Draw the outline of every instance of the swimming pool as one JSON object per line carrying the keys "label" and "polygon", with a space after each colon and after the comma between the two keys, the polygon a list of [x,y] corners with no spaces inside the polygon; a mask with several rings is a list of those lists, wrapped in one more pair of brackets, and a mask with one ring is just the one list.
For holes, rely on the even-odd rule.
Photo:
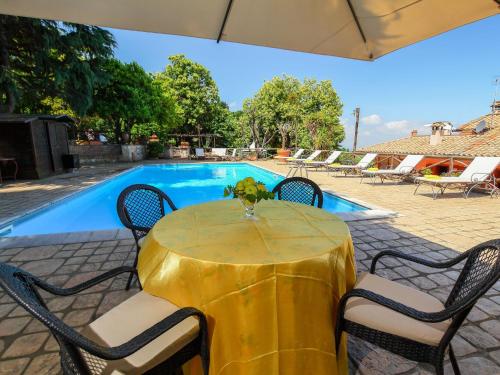
{"label": "swimming pool", "polygon": [[[123,189],[130,185],[139,183],[153,185],[166,192],[178,208],[210,201],[222,199],[224,187],[248,176],[252,176],[257,180],[262,181],[271,190],[283,177],[279,175],[249,164],[239,163],[225,163],[221,164],[172,164],[140,166],[73,195],[54,204],[43,208],[21,218],[0,229],[0,236],[8,237],[43,234],[104,230],[123,228],[116,212],[116,204],[118,196]],[[325,194],[323,208],[331,212],[349,212],[366,210],[366,208],[331,194]]]}

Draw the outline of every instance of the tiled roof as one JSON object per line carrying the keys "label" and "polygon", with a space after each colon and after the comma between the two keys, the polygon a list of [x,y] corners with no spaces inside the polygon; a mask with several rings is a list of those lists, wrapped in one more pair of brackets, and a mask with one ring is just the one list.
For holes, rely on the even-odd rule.
{"label": "tiled roof", "polygon": [[[382,143],[357,149],[358,151],[383,153],[406,154],[441,155],[470,156],[500,156],[500,113],[490,114],[492,113],[480,117],[460,126],[460,133],[453,135],[443,136],[442,143],[435,145],[430,145],[430,136],[415,136]],[[488,129],[480,134],[474,134],[472,130],[484,119]]]}

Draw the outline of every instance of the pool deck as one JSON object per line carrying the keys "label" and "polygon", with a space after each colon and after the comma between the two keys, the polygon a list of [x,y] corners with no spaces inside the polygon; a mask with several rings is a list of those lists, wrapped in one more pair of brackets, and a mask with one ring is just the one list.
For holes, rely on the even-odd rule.
{"label": "pool deck", "polygon": [[[429,191],[422,189],[422,195],[413,196],[414,185],[408,184],[360,184],[358,177],[332,177],[323,172],[310,172],[309,177],[314,180],[324,189],[398,213],[397,215],[377,219],[352,221],[348,223],[355,243],[358,272],[367,271],[374,254],[383,249],[392,249],[434,260],[448,259],[476,244],[486,240],[500,237],[498,228],[500,223],[500,199],[474,193],[467,201],[457,193],[446,194],[443,198],[433,200]],[[51,235],[47,237],[45,246],[34,246],[28,242],[21,246],[5,246],[0,252],[0,260],[19,266],[57,285],[69,286],[95,276],[108,269],[133,262],[133,240],[124,237],[111,240],[104,237],[79,238],[76,234],[70,244],[49,244]],[[15,305],[9,297],[0,291],[0,374],[53,374],[59,371],[57,345],[44,327]],[[487,375],[500,374],[500,283],[497,283],[475,307],[453,341],[454,346],[463,374]],[[6,184],[0,188],[0,222],[95,183],[137,164],[113,164],[82,169],[78,175],[67,175],[44,180]],[[124,292],[125,278],[120,278],[91,289],[81,296],[49,299],[49,307],[63,318],[70,325],[80,328],[137,291]],[[421,375],[434,374],[430,367],[405,360],[354,338],[350,338],[350,360],[351,374],[386,374]],[[380,275],[428,292],[440,299],[444,299],[458,273],[457,268],[443,272],[394,260],[388,260],[381,264]],[[288,167],[269,161],[251,163],[285,175]],[[453,373],[447,361],[446,374]]]}

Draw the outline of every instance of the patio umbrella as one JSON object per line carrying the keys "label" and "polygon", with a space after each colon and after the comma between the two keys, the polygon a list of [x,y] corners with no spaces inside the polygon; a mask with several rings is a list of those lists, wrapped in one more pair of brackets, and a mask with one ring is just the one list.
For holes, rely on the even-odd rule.
{"label": "patio umbrella", "polygon": [[398,49],[452,29],[500,13],[500,0],[255,0],[84,0],[0,0],[0,13],[14,15],[50,19],[122,29],[181,35],[227,41],[364,60],[372,60]]}

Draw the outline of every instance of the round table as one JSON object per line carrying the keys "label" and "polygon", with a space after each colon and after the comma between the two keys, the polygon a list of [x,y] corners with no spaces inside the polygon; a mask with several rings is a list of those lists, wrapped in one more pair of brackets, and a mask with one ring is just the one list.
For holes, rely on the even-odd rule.
{"label": "round table", "polygon": [[[355,284],[355,266],[353,245],[348,227],[341,219],[324,210],[296,203],[272,200],[257,203],[255,220],[245,218],[243,208],[238,200],[223,200],[184,208],[167,215],[156,224],[146,238],[139,255],[138,270],[141,283],[146,292],[167,299],[179,306],[193,306],[204,312],[208,318],[211,361],[210,373],[218,375],[252,374],[259,375],[347,374],[347,362],[345,338],[340,353],[335,353],[334,332],[338,301]],[[200,367],[193,363],[189,373],[198,373]]]}

